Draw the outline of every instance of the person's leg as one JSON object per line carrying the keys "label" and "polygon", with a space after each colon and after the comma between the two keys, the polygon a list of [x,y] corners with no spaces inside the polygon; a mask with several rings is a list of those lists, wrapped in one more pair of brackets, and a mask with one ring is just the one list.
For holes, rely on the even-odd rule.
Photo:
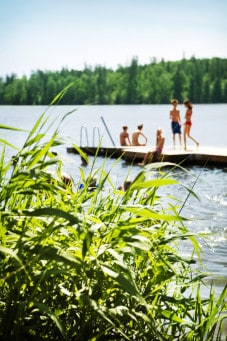
{"label": "person's leg", "polygon": [[199,142],[193,138],[190,134],[190,127],[191,129],[190,125],[188,131],[188,136],[197,146],[198,148],[199,146]]}
{"label": "person's leg", "polygon": [[186,137],[188,132],[187,131],[187,127],[188,127],[185,123],[184,132],[184,149],[187,150],[186,141]]}
{"label": "person's leg", "polygon": [[179,142],[182,147],[181,134],[180,133],[178,134],[179,138]]}
{"label": "person's leg", "polygon": [[148,152],[145,156],[141,164],[140,162],[139,165],[143,166],[146,165],[146,164],[148,160],[152,154],[152,152]]}
{"label": "person's leg", "polygon": [[175,134],[173,132],[173,144],[175,150]]}
{"label": "person's leg", "polygon": [[143,162],[141,162],[145,165],[146,164],[148,159],[150,155],[150,152],[148,152],[145,156]]}

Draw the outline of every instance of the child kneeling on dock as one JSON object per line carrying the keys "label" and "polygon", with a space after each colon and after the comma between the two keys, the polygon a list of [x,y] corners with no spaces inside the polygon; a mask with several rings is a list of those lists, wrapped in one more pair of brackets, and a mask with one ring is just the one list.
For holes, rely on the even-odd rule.
{"label": "child kneeling on dock", "polygon": [[162,152],[164,145],[165,139],[162,135],[162,131],[161,129],[157,129],[156,136],[156,147],[154,151],[149,151],[145,156],[142,162],[143,163],[139,163],[140,166],[143,166],[147,164],[147,162],[150,162],[159,155],[163,153]]}

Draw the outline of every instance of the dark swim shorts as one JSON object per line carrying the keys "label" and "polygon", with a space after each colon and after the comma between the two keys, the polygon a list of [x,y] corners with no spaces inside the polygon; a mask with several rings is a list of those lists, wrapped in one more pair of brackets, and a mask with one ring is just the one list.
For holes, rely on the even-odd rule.
{"label": "dark swim shorts", "polygon": [[172,127],[172,133],[175,134],[181,134],[181,127],[179,123],[177,122],[172,121],[171,125]]}

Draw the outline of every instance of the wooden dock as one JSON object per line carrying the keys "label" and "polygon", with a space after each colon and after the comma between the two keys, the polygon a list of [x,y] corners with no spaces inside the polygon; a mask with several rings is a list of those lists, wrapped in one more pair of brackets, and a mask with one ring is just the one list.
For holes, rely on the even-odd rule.
{"label": "wooden dock", "polygon": [[[203,165],[210,166],[223,167],[227,166],[227,148],[200,147],[197,149],[190,149],[186,151],[182,149],[173,149],[167,147],[163,152],[158,159],[152,160],[155,161],[170,162],[185,165]],[[80,147],[80,149],[88,155],[107,157],[114,158],[121,158],[126,161],[132,163],[137,163],[142,161],[144,157],[147,152],[154,148],[146,146],[144,147],[135,147],[131,146],[129,147]],[[67,150],[68,153],[73,153],[78,154],[78,151],[72,147],[68,147]]]}

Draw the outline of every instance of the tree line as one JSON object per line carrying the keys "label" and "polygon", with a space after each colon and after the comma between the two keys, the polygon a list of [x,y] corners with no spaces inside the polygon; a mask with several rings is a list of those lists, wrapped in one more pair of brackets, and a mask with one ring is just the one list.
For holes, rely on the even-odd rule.
{"label": "tree line", "polygon": [[0,77],[0,105],[46,105],[50,104],[54,97],[70,84],[71,85],[58,104],[66,105],[101,104],[168,104],[171,98],[177,98],[180,102],[187,98],[194,103],[227,103],[227,59],[218,58],[204,59],[197,59],[193,57],[187,60],[183,59],[179,61],[163,61],[157,62],[155,58],[149,64],[143,65],[139,65],[138,60],[135,56],[131,61],[130,65],[125,67],[121,66],[114,70],[98,65],[94,67],[85,66],[83,71],[64,68],[59,71],[43,71],[39,70],[32,72],[29,77],[25,76],[18,78],[16,74],[7,75],[4,79]]}

